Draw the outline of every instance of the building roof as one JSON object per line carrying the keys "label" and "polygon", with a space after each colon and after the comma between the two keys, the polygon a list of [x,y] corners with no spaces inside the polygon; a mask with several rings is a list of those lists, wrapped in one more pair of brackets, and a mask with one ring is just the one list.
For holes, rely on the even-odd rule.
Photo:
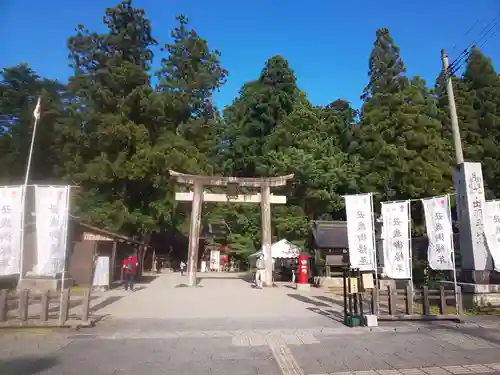
{"label": "building roof", "polygon": [[79,225],[83,228],[95,233],[111,238],[118,241],[140,246],[151,247],[150,245],[145,244],[145,243],[123,235],[99,228],[83,222],[76,216],[70,215],[70,219]]}
{"label": "building roof", "polygon": [[318,249],[327,249],[340,248],[344,249],[348,248],[347,222],[343,221],[321,221],[312,221],[311,224],[312,235],[314,240],[314,247]]}

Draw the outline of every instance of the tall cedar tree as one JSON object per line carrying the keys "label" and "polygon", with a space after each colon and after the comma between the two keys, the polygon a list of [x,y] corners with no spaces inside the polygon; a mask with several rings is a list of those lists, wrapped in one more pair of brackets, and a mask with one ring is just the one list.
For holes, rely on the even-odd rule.
{"label": "tall cedar tree", "polygon": [[220,59],[221,55],[218,50],[210,50],[207,40],[201,38],[195,30],[188,27],[188,18],[182,15],[175,17],[179,24],[171,33],[172,42],[163,46],[168,55],[162,59],[161,69],[156,73],[159,79],[158,90],[175,103],[178,110],[174,117],[177,125],[177,132],[189,140],[203,153],[214,159],[219,153],[222,124],[220,116],[217,116],[217,109],[214,105],[212,100],[214,92],[220,88],[227,80],[228,71],[221,66]]}
{"label": "tall cedar tree", "polygon": [[107,8],[103,23],[109,28],[106,34],[91,33],[80,25],[76,35],[69,40],[70,55],[76,73],[70,80],[71,87],[80,101],[70,110],[72,125],[68,131],[76,144],[80,145],[75,151],[74,161],[68,162],[67,169],[74,180],[83,187],[78,207],[84,219],[131,234],[145,234],[171,222],[173,185],[168,180],[168,169],[172,168],[197,172],[206,164],[193,145],[175,134],[175,121],[170,116],[179,111],[175,104],[152,89],[148,72],[153,56],[151,48],[157,44],[152,35],[151,25],[143,10],[134,8],[130,0],[126,0],[114,8]]}
{"label": "tall cedar tree", "polygon": [[11,68],[6,68],[1,72],[0,91],[0,159],[2,163],[0,178],[5,184],[17,184],[24,181],[34,126],[33,111],[39,96],[41,99],[42,115],[37,126],[37,132],[34,146],[30,172],[30,182],[41,183],[57,183],[62,173],[61,164],[61,153],[54,141],[57,136],[54,124],[63,111],[63,99],[66,93],[66,87],[58,82],[41,78],[25,63]]}
{"label": "tall cedar tree", "polygon": [[362,159],[362,169],[361,190],[368,192],[379,192],[383,194],[382,199],[401,199],[431,196],[445,191],[450,181],[450,157],[448,144],[441,138],[441,125],[439,121],[439,113],[433,99],[428,92],[423,81],[417,77],[411,80],[404,75],[405,68],[399,53],[399,49],[394,43],[387,29],[381,29],[376,31],[376,38],[369,62],[369,73],[370,79],[362,97],[364,101],[362,112],[362,118],[356,141],[356,150]]}
{"label": "tall cedar tree", "polygon": [[300,94],[296,85],[296,78],[286,59],[280,56],[273,56],[266,63],[258,79],[245,85],[240,92],[240,96],[224,112],[224,117],[227,123],[226,146],[226,160],[231,162],[225,167],[228,172],[238,176],[259,176],[264,175],[265,171],[260,169],[260,160],[263,155],[262,147],[266,138],[283,118],[292,112],[295,103]]}

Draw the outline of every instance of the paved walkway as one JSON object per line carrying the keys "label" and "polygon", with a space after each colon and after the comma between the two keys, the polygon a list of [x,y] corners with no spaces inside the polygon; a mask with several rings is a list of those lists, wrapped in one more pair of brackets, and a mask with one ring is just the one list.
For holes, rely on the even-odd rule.
{"label": "paved walkway", "polygon": [[135,319],[144,318],[167,319],[182,319],[247,318],[310,318],[317,317],[315,313],[308,309],[308,305],[296,299],[298,295],[295,289],[287,288],[284,284],[281,288],[255,289],[252,284],[242,279],[243,274],[230,274],[218,273],[200,274],[200,287],[195,288],[179,287],[179,285],[187,282],[187,276],[181,277],[178,273],[162,274],[145,289],[135,292],[129,296],[101,310],[105,314],[110,314],[117,319]]}
{"label": "paved walkway", "polygon": [[385,326],[370,330],[365,328],[347,328],[338,321],[340,306],[326,303],[320,292],[299,293],[283,285],[279,288],[255,290],[245,281],[233,275],[214,274],[202,275],[201,288],[175,287],[187,280],[176,274],[166,274],[157,278],[145,288],[124,297],[98,311],[110,315],[94,329],[83,330],[76,333],[44,332],[0,334],[0,374],[23,375],[52,375],[73,374],[118,375],[155,374],[288,375],[334,374],[339,375],[441,375],[491,373],[500,375],[500,323],[493,321],[485,325],[477,324],[460,325],[448,323],[424,324],[411,323]]}

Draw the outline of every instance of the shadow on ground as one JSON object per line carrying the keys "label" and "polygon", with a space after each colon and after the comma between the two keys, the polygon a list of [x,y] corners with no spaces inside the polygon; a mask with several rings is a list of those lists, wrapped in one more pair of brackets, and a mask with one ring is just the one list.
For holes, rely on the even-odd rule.
{"label": "shadow on ground", "polygon": [[495,345],[500,346],[500,326],[496,329],[487,328],[478,326],[469,326],[462,324],[450,325],[443,322],[435,321],[428,321],[424,322],[419,322],[428,328],[437,331],[445,331],[464,334],[480,339],[484,340]]}
{"label": "shadow on ground", "polygon": [[0,374],[11,375],[35,375],[47,370],[57,365],[58,363],[57,359],[52,357],[44,357],[40,358],[34,357],[22,357],[13,359],[0,360]]}
{"label": "shadow on ground", "polygon": [[148,284],[155,280],[160,276],[158,275],[143,275],[139,278],[138,283],[143,284]]}
{"label": "shadow on ground", "polygon": [[95,305],[90,308],[90,312],[95,312],[116,302],[123,298],[123,296],[110,296],[101,302]]}
{"label": "shadow on ground", "polygon": [[[307,310],[311,311],[322,316],[326,317],[338,322],[344,322],[344,316],[342,312],[337,311],[330,309],[325,309],[331,307],[331,305],[308,297],[300,294],[288,294],[286,295],[303,303],[309,304],[315,307],[307,307]],[[321,295],[314,298],[320,299]]]}

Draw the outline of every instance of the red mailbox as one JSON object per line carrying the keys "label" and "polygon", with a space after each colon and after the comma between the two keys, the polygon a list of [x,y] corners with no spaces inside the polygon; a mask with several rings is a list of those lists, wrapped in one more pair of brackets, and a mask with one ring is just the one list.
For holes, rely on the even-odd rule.
{"label": "red mailbox", "polygon": [[308,273],[308,255],[304,253],[300,253],[298,257],[298,284],[308,284],[308,278],[309,280]]}

